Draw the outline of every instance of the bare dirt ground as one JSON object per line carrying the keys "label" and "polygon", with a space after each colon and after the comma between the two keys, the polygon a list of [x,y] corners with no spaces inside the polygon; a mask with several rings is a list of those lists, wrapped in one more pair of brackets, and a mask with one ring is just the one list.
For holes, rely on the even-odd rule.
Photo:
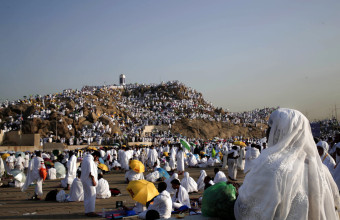
{"label": "bare dirt ground", "polygon": [[[84,216],[84,206],[83,202],[75,202],[63,203],[44,201],[36,201],[28,200],[33,194],[34,190],[34,186],[30,186],[26,192],[21,192],[19,188],[9,187],[11,188],[6,188],[0,187],[0,219],[92,219]],[[116,205],[116,201],[123,201],[125,206],[133,206],[134,202],[129,195],[126,189],[127,185],[124,179],[124,173],[119,171],[112,172],[104,175],[104,178],[108,180],[111,188],[117,188],[121,190],[122,195],[117,197],[112,197],[108,199],[96,199],[96,212],[101,212],[103,208],[108,209],[114,209]],[[60,185],[60,180],[46,180],[43,186],[44,198],[49,191],[56,189],[61,190]],[[186,171],[188,171],[193,178],[197,181],[199,177],[201,168],[187,168]],[[243,171],[238,171],[238,182],[242,184],[244,177]],[[214,177],[213,167],[208,168],[204,168],[209,176]],[[197,198],[201,196],[203,192],[190,194],[190,198]],[[228,176],[228,170],[223,170],[227,176]],[[8,180],[3,180],[2,183],[7,184]],[[182,179],[183,175],[178,177]],[[99,217],[93,219],[101,219]],[[155,184],[157,188],[157,183],[155,183]]]}

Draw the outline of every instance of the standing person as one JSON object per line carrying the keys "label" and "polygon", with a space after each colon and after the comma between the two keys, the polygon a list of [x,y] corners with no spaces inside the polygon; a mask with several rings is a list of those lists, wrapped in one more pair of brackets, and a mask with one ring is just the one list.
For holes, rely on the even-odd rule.
{"label": "standing person", "polygon": [[228,147],[226,142],[223,146],[221,151],[223,155],[223,160],[222,169],[227,169],[228,165],[227,167],[228,155]]}
{"label": "standing person", "polygon": [[171,169],[171,171],[175,170],[176,166],[176,151],[173,145],[171,145],[170,150],[170,158],[169,165]]}
{"label": "standing person", "polygon": [[97,151],[93,152],[91,156],[91,154],[87,154],[84,158],[82,162],[81,169],[81,181],[83,186],[84,194],[84,201],[85,215],[91,217],[95,217],[98,215],[94,213],[95,209],[96,193],[96,187],[98,183],[97,177],[98,177],[97,171],[97,167],[96,162],[99,161],[100,155],[101,154]]}
{"label": "standing person", "polygon": [[339,191],[328,169],[323,165],[319,155],[315,146],[309,122],[303,114],[295,110],[281,108],[273,112],[270,117],[268,123],[270,128],[268,142],[268,148],[262,152],[256,161],[256,165],[249,171],[244,180],[243,184],[239,189],[239,195],[235,203],[234,210],[236,219],[265,219],[339,219],[337,211],[340,206]]}
{"label": "standing person", "polygon": [[39,151],[38,150],[35,154],[37,155],[30,161],[27,173],[27,177],[25,182],[22,188],[21,187],[22,192],[26,191],[29,186],[32,182],[36,182],[35,192],[32,198],[30,199],[35,200],[39,200],[41,199],[37,197],[39,196],[40,198],[43,194],[43,191],[42,186],[43,180],[40,175],[40,168],[44,167],[44,161],[41,157],[41,152]]}
{"label": "standing person", "polygon": [[73,151],[70,151],[69,154],[69,159],[67,162],[67,166],[66,164],[67,169],[67,173],[65,178],[61,181],[62,185],[62,187],[65,187],[65,190],[69,190],[70,188],[70,186],[75,178],[76,178],[77,168],[77,160],[76,156],[75,156]]}
{"label": "standing person", "polygon": [[184,164],[184,153],[182,149],[183,148],[179,148],[176,156],[177,162],[177,167],[178,175],[182,175],[183,174],[185,169]]}
{"label": "standing person", "polygon": [[21,154],[19,154],[17,159],[16,160],[15,164],[15,168],[21,171],[24,171],[24,162],[25,162],[24,158],[22,158]]}
{"label": "standing person", "polygon": [[158,156],[156,149],[155,150],[154,146],[151,146],[151,148],[148,153],[148,164],[150,168],[153,168],[154,164],[157,162]]}
{"label": "standing person", "polygon": [[9,155],[6,159],[7,166],[9,169],[9,171],[13,170],[15,167],[15,162],[16,160],[13,153],[11,153],[10,156]]}
{"label": "standing person", "polygon": [[30,156],[28,152],[26,152],[25,155],[24,160],[25,158],[24,167],[26,169],[27,169],[29,165]]}
{"label": "standing person", "polygon": [[230,180],[235,181],[236,181],[237,175],[237,158],[239,158],[238,149],[238,147],[233,145],[232,150],[229,151],[228,156],[228,176]]}

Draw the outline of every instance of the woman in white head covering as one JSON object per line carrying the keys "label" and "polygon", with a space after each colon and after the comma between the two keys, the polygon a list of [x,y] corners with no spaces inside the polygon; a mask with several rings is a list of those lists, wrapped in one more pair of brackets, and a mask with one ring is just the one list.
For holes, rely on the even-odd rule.
{"label": "woman in white head covering", "polygon": [[197,182],[198,188],[197,186],[198,190],[199,191],[204,190],[205,185],[204,180],[207,175],[205,170],[201,170],[200,172],[200,176]]}
{"label": "woman in white head covering", "polygon": [[319,141],[317,144],[317,148],[321,159],[324,165],[326,165],[331,173],[331,175],[334,171],[334,168],[336,164],[333,158],[328,154],[329,146],[327,142],[323,141]]}
{"label": "woman in white head covering", "polygon": [[185,172],[184,174],[184,178],[180,182],[182,186],[186,189],[188,193],[195,192],[197,192],[198,191],[197,187],[197,183],[195,181],[192,177],[190,177],[188,172]]}
{"label": "woman in white head covering", "polygon": [[165,180],[165,181],[167,185],[167,189],[166,189],[170,194],[174,194],[176,191],[176,190],[172,188],[171,181],[174,179],[178,179],[178,175],[177,173],[173,173],[173,175],[169,178]]}
{"label": "woman in white head covering", "polygon": [[246,176],[242,185],[239,190],[239,194],[234,207],[235,215],[236,219],[259,219],[263,220],[268,219],[340,219],[336,210],[340,205],[339,192],[333,179],[329,171],[322,163],[314,142],[309,122],[305,116],[296,110],[284,109],[279,109],[271,114],[269,121],[270,130],[268,142],[268,148],[260,154],[253,167]]}

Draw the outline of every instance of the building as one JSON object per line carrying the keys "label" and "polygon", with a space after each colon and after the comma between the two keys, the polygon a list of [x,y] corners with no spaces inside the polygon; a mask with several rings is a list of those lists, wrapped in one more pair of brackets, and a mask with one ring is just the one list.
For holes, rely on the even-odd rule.
{"label": "building", "polygon": [[125,86],[126,84],[126,78],[124,74],[121,74],[119,79],[120,85],[121,86]]}

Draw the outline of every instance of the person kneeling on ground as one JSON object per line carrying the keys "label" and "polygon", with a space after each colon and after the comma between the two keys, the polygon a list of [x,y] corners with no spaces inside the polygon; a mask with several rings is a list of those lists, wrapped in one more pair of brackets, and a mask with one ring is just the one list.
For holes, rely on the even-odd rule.
{"label": "person kneeling on ground", "polygon": [[149,219],[147,216],[149,211],[154,210],[158,212],[161,219],[162,218],[167,219],[171,217],[172,206],[172,202],[170,194],[166,191],[167,185],[165,182],[162,182],[158,184],[158,187],[159,195],[154,198],[154,199],[149,202],[153,202],[154,203],[149,205],[147,210],[139,214],[139,218],[144,219]]}

